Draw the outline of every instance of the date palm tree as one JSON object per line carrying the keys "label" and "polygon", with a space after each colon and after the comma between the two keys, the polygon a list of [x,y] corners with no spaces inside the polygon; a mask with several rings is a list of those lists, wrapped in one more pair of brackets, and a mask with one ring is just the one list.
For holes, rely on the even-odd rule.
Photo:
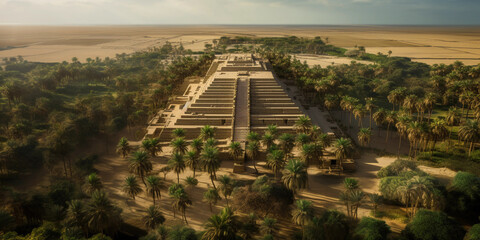
{"label": "date palm tree", "polygon": [[156,157],[158,152],[162,152],[162,147],[161,147],[159,139],[155,138],[151,139],[144,139],[142,142],[142,149],[147,152],[152,156],[150,157]]}
{"label": "date palm tree", "polygon": [[173,194],[173,196],[174,200],[172,204],[173,208],[179,211],[182,215],[182,217],[186,224],[188,225],[188,222],[186,216],[186,209],[187,207],[192,205],[192,202],[188,195],[183,188],[178,188]]}
{"label": "date palm tree", "polygon": [[450,107],[445,120],[447,125],[451,127],[450,128],[448,139],[448,144],[447,151],[447,153],[451,144],[451,135],[453,130],[453,126],[457,125],[460,121],[461,117],[460,113],[456,107]]}
{"label": "date palm tree", "polygon": [[182,128],[177,128],[173,130],[172,133],[172,137],[175,138],[181,138],[185,137],[186,131]]}
{"label": "date palm tree", "polygon": [[267,154],[267,165],[274,173],[276,180],[278,176],[278,175],[283,169],[285,165],[285,160],[283,151],[279,150],[274,150]]}
{"label": "date palm tree", "polygon": [[217,147],[218,145],[218,141],[214,138],[210,138],[206,140],[204,144],[204,148],[211,147]]}
{"label": "date palm tree", "polygon": [[209,125],[206,125],[201,129],[200,138],[205,141],[210,138],[213,138],[215,134],[215,129]]}
{"label": "date palm tree", "polygon": [[359,126],[362,127],[363,127],[363,119],[365,116],[366,110],[364,106],[360,104],[357,104],[353,110],[353,113],[356,120],[358,120]]}
{"label": "date palm tree", "polygon": [[309,167],[312,160],[314,160],[315,156],[315,145],[312,143],[308,143],[310,144],[306,144],[302,145],[301,150],[301,157],[305,164],[307,168]]}
{"label": "date palm tree", "polygon": [[350,140],[345,138],[340,138],[336,140],[334,144],[335,150],[335,154],[338,161],[339,159],[339,163],[340,167],[342,167],[344,159],[348,157],[348,156],[352,150],[352,144]]}
{"label": "date palm tree", "polygon": [[124,158],[130,154],[131,150],[132,150],[126,137],[122,137],[117,145],[116,153],[117,151],[117,153],[122,155],[123,159]]}
{"label": "date palm tree", "polygon": [[236,234],[240,225],[236,217],[231,209],[227,207],[223,209],[218,215],[212,215],[207,221],[205,225],[205,231],[201,238],[203,240],[236,239]]}
{"label": "date palm tree", "polygon": [[446,128],[446,124],[444,120],[437,119],[433,119],[435,120],[431,123],[431,131],[433,139],[432,154],[435,147],[437,141],[443,141],[448,135],[448,129]]}
{"label": "date palm tree", "polygon": [[361,128],[358,133],[358,140],[361,146],[367,146],[369,144],[371,137],[371,130],[368,128]]}
{"label": "date palm tree", "polygon": [[311,119],[307,116],[302,116],[299,116],[294,125],[294,129],[295,128],[297,132],[306,134],[307,133],[309,132],[312,126],[312,124]]}
{"label": "date palm tree", "polygon": [[190,168],[193,172],[193,178],[195,178],[196,174],[196,170],[198,167],[200,163],[200,159],[198,153],[193,150],[192,151],[188,151],[185,156],[185,165]]}
{"label": "date palm tree", "polygon": [[271,134],[268,132],[266,132],[262,137],[262,144],[266,147],[267,151],[269,151],[271,147],[274,143],[275,141],[275,137]]}
{"label": "date palm tree", "polygon": [[143,191],[138,182],[136,177],[134,176],[128,176],[125,180],[123,187],[123,189],[122,189],[125,194],[134,200],[135,200],[135,197]]}
{"label": "date palm tree", "polygon": [[158,225],[162,224],[165,222],[165,218],[161,212],[160,212],[159,208],[154,205],[152,205],[148,208],[147,209],[146,214],[143,218],[143,222],[146,228],[151,230],[155,229]]}
{"label": "date palm tree", "polygon": [[283,171],[282,181],[287,189],[291,190],[292,191],[294,196],[296,195],[295,194],[298,190],[306,188],[306,187],[308,183],[308,176],[306,168],[304,163],[298,160],[294,159],[293,159],[288,162]]}
{"label": "date palm tree", "polygon": [[311,141],[310,135],[303,133],[299,133],[297,136],[296,140],[298,148],[301,149],[303,145],[310,143]]}
{"label": "date palm tree", "polygon": [[246,138],[248,142],[258,141],[262,140],[261,139],[260,135],[256,132],[251,131],[251,133],[250,131]]}
{"label": "date palm tree", "polygon": [[407,131],[407,136],[409,140],[410,144],[410,147],[409,156],[411,156],[411,149],[414,148],[414,158],[416,158],[417,147],[420,140],[422,136],[423,127],[421,123],[416,121],[410,123],[408,128]]}
{"label": "date palm tree", "polygon": [[203,169],[208,172],[209,175],[213,186],[214,186],[215,190],[216,188],[214,181],[216,178],[216,172],[219,168],[220,167],[220,163],[218,157],[218,149],[210,147],[206,147],[202,153],[201,157],[202,161],[201,164]]}
{"label": "date palm tree", "polygon": [[388,111],[385,117],[385,121],[387,124],[387,130],[386,139],[386,143],[388,142],[389,132],[390,126],[395,124],[396,118],[396,113],[392,111]]}
{"label": "date palm tree", "polygon": [[246,151],[249,158],[252,160],[253,164],[256,174],[258,174],[258,171],[256,167],[256,159],[260,153],[260,144],[258,141],[254,141],[248,143]]}
{"label": "date palm tree", "polygon": [[318,141],[319,136],[323,133],[320,127],[316,125],[313,125],[310,130],[310,134],[309,134],[311,141]]}
{"label": "date palm tree", "polygon": [[288,159],[288,156],[291,152],[295,144],[295,139],[294,135],[288,133],[284,133],[279,137],[280,147],[280,148],[283,152],[285,154],[285,158]]}
{"label": "date palm tree", "polygon": [[382,204],[383,198],[382,196],[376,193],[372,193],[367,195],[369,196],[368,197],[371,203],[372,203],[373,209],[373,216],[376,217],[376,211],[377,213],[378,206]]}
{"label": "date palm tree", "polygon": [[300,199],[296,201],[296,208],[293,210],[292,215],[292,221],[296,224],[302,227],[303,232],[302,237],[302,239],[305,239],[305,226],[312,221],[312,220],[314,216],[314,210],[312,204],[312,202],[306,200]]}
{"label": "date palm tree", "polygon": [[271,124],[267,126],[266,134],[267,133],[268,133],[274,137],[274,138],[278,137],[278,130],[277,125],[273,124]]}
{"label": "date palm tree", "polygon": [[153,201],[153,205],[155,205],[157,197],[159,200],[161,197],[161,189],[162,185],[161,180],[159,177],[153,175],[149,175],[151,176],[146,177],[146,182],[147,184],[146,189],[146,193],[152,197]]}
{"label": "date palm tree", "polygon": [[273,218],[265,217],[262,222],[260,226],[260,230],[264,235],[268,234],[272,235],[277,229],[277,219]]}
{"label": "date palm tree", "polygon": [[173,139],[170,144],[172,148],[174,153],[182,154],[183,155],[187,151],[187,147],[188,145],[184,138],[182,137],[178,137],[174,139]]}
{"label": "date palm tree", "polygon": [[96,173],[92,173],[86,177],[85,183],[83,187],[85,192],[88,194],[90,194],[94,192],[94,191],[101,190],[103,187],[102,183],[100,179]]}
{"label": "date palm tree", "polygon": [[136,151],[138,152],[134,152],[133,157],[129,159],[129,170],[140,178],[145,185],[146,185],[145,180],[145,176],[152,171],[152,164],[150,160],[149,159],[147,152],[143,151]]}
{"label": "date palm tree", "polygon": [[210,208],[210,211],[213,212],[212,206],[214,205],[221,199],[217,190],[218,189],[212,188],[208,188],[207,191],[204,192],[203,197],[204,201],[208,203]]}
{"label": "date palm tree", "polygon": [[433,109],[434,106],[437,100],[437,95],[434,93],[427,93],[424,99],[424,104],[426,107],[427,112],[428,110],[428,119],[430,123],[431,116]]}
{"label": "date palm tree", "polygon": [[369,98],[365,98],[365,103],[366,101],[365,107],[366,111],[370,112],[369,113],[369,128],[372,129],[372,117],[373,111],[376,107],[374,103],[374,99],[371,97],[367,97]]}
{"label": "date palm tree", "polygon": [[65,221],[71,226],[76,226],[81,228],[86,235],[87,231],[87,207],[84,203],[83,201],[75,199],[68,202],[68,207]]}
{"label": "date palm tree", "polygon": [[399,136],[398,155],[399,157],[400,155],[400,151],[403,137],[406,136],[409,123],[410,123],[410,117],[409,117],[405,115],[400,115],[396,124],[395,125],[396,129],[397,127],[397,132]]}
{"label": "date palm tree", "polygon": [[227,175],[221,175],[217,180],[219,183],[219,191],[221,192],[225,199],[228,207],[228,197],[232,194],[234,186],[234,180]]}
{"label": "date palm tree", "polygon": [[121,209],[113,205],[111,201],[108,198],[105,192],[101,191],[96,191],[92,193],[91,198],[88,205],[86,217],[87,226],[94,231],[103,233],[107,231],[110,232],[116,232],[120,227],[121,221],[121,217],[120,215]]}
{"label": "date palm tree", "polygon": [[179,174],[183,172],[185,172],[184,171],[186,167],[185,162],[183,158],[183,155],[179,153],[173,153],[172,157],[171,158],[168,162],[168,166],[177,174],[177,183],[179,183]]}
{"label": "date palm tree", "polygon": [[194,139],[193,139],[190,145],[192,151],[195,151],[197,154],[198,155],[202,152],[203,148],[203,143],[202,139],[198,138]]}
{"label": "date palm tree", "polygon": [[240,157],[243,153],[243,150],[241,146],[240,142],[238,142],[232,141],[229,146],[229,152],[232,157],[235,162],[239,156]]}
{"label": "date palm tree", "polygon": [[479,121],[475,120],[467,120],[459,129],[458,134],[459,138],[467,143],[470,142],[470,146],[469,148],[468,155],[470,158],[471,152],[472,152],[474,143],[478,141],[480,138],[480,130]]}
{"label": "date palm tree", "polygon": [[380,108],[373,114],[373,119],[378,128],[384,124],[386,116],[386,111],[384,109]]}

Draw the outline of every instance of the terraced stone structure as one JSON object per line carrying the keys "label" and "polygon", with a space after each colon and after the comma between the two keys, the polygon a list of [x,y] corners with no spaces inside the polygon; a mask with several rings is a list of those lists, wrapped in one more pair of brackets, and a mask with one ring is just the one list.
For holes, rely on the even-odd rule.
{"label": "terraced stone structure", "polygon": [[[176,128],[182,128],[186,130],[186,139],[190,140],[199,136],[201,129],[205,124],[216,128],[215,137],[224,147],[231,141],[241,142],[244,148],[247,134],[251,131],[263,134],[268,125],[273,124],[277,125],[280,133],[289,132],[294,133],[293,126],[297,118],[303,114],[297,105],[290,98],[281,84],[275,77],[269,64],[251,54],[231,54],[218,57],[212,64],[203,82],[199,84],[192,84],[188,87],[183,96],[177,98],[168,109],[160,113],[151,123],[148,129],[147,137],[157,137],[163,142],[170,142],[172,131]],[[235,164],[234,171],[240,171],[244,168],[242,160]]]}

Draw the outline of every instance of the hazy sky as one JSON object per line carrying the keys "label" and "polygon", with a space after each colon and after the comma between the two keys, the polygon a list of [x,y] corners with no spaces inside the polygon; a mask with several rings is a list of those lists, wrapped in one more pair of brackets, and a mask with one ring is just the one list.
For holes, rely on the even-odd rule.
{"label": "hazy sky", "polygon": [[480,24],[480,0],[0,0],[0,24],[46,24],[50,25],[91,24],[421,24],[444,24],[461,25]]}

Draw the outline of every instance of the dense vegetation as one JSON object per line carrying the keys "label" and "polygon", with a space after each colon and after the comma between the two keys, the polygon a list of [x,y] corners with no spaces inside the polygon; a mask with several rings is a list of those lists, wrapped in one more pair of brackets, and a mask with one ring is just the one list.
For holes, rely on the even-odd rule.
{"label": "dense vegetation", "polygon": [[[83,64],[74,57],[71,62],[49,64],[27,62],[20,57],[4,59],[5,67],[0,69],[0,88],[1,92],[0,105],[0,174],[2,185],[0,190],[1,204],[0,232],[15,230],[19,234],[25,235],[25,239],[77,239],[88,237],[95,239],[105,239],[99,233],[112,234],[118,231],[122,223],[121,212],[102,190],[102,185],[92,165],[99,160],[96,155],[85,155],[82,150],[101,143],[103,150],[94,150],[98,153],[109,152],[110,138],[125,129],[138,132],[130,135],[142,136],[144,127],[148,120],[160,107],[164,107],[172,94],[188,76],[204,76],[214,56],[210,54],[195,57],[185,56],[183,51],[169,44],[160,47],[129,55],[121,54],[113,58],[89,59]],[[50,183],[47,189],[30,192],[17,192],[14,182],[29,179],[29,175],[42,168],[48,169]],[[14,233],[4,235],[2,239],[24,239]],[[40,184],[33,180],[28,184]]]}

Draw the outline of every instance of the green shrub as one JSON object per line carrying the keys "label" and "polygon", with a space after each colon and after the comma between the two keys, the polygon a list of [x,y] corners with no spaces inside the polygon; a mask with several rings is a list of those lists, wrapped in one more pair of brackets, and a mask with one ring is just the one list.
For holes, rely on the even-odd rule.
{"label": "green shrub", "polygon": [[387,239],[387,236],[390,232],[390,227],[383,221],[368,217],[363,217],[357,226],[354,233],[355,238],[361,239],[364,240],[382,240]]}
{"label": "green shrub", "polygon": [[377,176],[380,178],[382,178],[390,176],[396,176],[400,174],[401,172],[405,171],[416,170],[417,166],[415,162],[410,161],[406,160],[398,159],[391,164],[383,168],[378,171]]}
{"label": "green shrub", "polygon": [[465,237],[464,240],[480,240],[480,224],[476,224],[472,226],[472,227],[468,232]]}
{"label": "green shrub", "polygon": [[480,213],[480,178],[470,173],[464,172],[458,172],[452,181],[452,182],[448,189],[449,190],[447,198],[448,205],[447,211],[453,215],[460,216],[467,219],[471,221],[476,221]]}
{"label": "green shrub", "polygon": [[463,239],[465,232],[456,222],[450,218],[445,213],[437,211],[433,211],[421,209],[416,214],[411,221],[402,232],[402,236],[408,239],[415,240],[446,240]]}

